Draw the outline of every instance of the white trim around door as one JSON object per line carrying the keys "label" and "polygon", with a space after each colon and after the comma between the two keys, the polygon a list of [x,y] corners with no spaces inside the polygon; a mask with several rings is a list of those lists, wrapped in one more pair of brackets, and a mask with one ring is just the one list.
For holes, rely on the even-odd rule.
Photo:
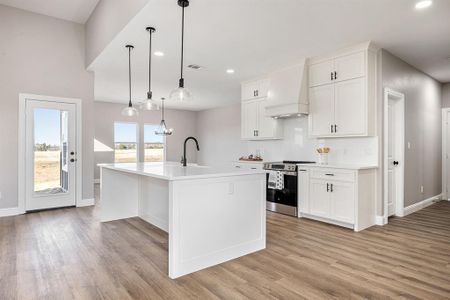
{"label": "white trim around door", "polygon": [[18,213],[24,213],[26,209],[25,205],[26,197],[26,137],[26,106],[27,100],[34,100],[52,102],[75,104],[76,108],[76,150],[77,154],[76,175],[76,205],[82,204],[82,206],[86,205],[82,200],[82,100],[80,99],[48,96],[21,93],[19,96],[19,115],[18,154]]}
{"label": "white trim around door", "polygon": [[[388,221],[389,213],[389,166],[390,162],[389,153],[389,130],[391,129],[395,131],[395,147],[393,148],[395,158],[396,168],[394,175],[395,177],[394,201],[395,209],[394,215],[402,217],[404,214],[404,176],[405,154],[405,97],[403,94],[388,88],[384,88],[383,115],[383,167],[383,205],[384,211],[383,216],[385,225]],[[394,99],[395,103],[393,108],[394,119],[394,124],[389,124],[389,101]]]}
{"label": "white trim around door", "polygon": [[448,189],[450,188],[448,182],[450,164],[449,155],[449,150],[450,142],[449,138],[450,130],[449,132],[450,112],[450,108],[443,108],[442,111],[442,200],[450,200]]}

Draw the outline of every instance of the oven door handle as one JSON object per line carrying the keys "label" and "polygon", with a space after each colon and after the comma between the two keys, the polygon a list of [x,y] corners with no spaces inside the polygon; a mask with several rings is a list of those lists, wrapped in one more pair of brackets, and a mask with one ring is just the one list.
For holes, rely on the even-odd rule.
{"label": "oven door handle", "polygon": [[293,176],[297,177],[298,176],[297,172],[287,171],[281,171],[280,170],[281,174],[289,176]]}

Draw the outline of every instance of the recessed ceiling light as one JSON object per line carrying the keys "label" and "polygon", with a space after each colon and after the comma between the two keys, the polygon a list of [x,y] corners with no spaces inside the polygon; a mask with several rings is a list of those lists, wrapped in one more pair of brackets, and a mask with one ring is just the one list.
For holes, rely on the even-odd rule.
{"label": "recessed ceiling light", "polygon": [[229,74],[233,74],[235,71],[232,69],[228,69],[225,71]]}
{"label": "recessed ceiling light", "polygon": [[422,0],[424,1],[420,1],[416,3],[415,8],[418,9],[422,9],[430,7],[432,4],[432,0]]}
{"label": "recessed ceiling light", "polygon": [[156,56],[164,56],[164,53],[160,51],[155,51],[154,54]]}

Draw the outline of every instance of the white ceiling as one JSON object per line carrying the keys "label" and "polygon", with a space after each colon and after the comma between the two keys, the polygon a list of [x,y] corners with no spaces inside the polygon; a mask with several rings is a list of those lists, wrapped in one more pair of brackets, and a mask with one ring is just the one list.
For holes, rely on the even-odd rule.
{"label": "white ceiling", "polygon": [[82,24],[86,22],[99,1],[100,0],[0,0],[0,4],[2,4],[36,13]]}
{"label": "white ceiling", "polygon": [[[191,0],[191,4],[186,10],[185,63],[203,66],[200,70],[185,70],[185,86],[193,92],[195,98],[192,105],[182,106],[167,103],[169,107],[197,110],[228,105],[240,100],[240,82],[294,63],[303,57],[318,55],[360,42],[371,40],[378,46],[384,48],[442,82],[450,82],[450,0],[435,0],[430,8],[420,11],[415,10],[413,0],[206,0]],[[145,27],[150,25],[156,27],[157,31],[154,35],[154,49],[165,52],[165,57],[153,57],[153,89],[155,98],[166,96],[179,83],[180,23],[181,11],[176,0],[150,0],[149,4],[137,15],[94,62],[89,68],[95,71],[95,100],[126,103],[128,89],[127,72],[127,52],[124,46],[130,42],[137,47],[133,53],[133,96],[138,100],[144,99],[146,94],[148,37]],[[235,75],[226,74],[226,68],[236,69]]]}

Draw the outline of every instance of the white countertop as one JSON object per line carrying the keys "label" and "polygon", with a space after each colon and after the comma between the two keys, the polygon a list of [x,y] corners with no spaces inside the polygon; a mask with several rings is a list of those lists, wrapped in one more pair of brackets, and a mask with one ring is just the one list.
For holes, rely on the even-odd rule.
{"label": "white countertop", "polygon": [[124,163],[102,164],[97,165],[102,168],[106,168],[135,174],[168,180],[180,180],[195,179],[219,177],[234,176],[257,174],[262,174],[267,171],[261,170],[253,170],[238,169],[231,166],[217,167],[199,166],[194,164],[190,164],[186,167],[183,167],[180,163],[172,162],[153,162],[151,163]]}
{"label": "white countertop", "polygon": [[378,166],[374,165],[353,164],[338,164],[334,163],[326,164],[319,164],[316,163],[312,164],[298,164],[299,167],[317,167],[324,168],[341,169],[360,170],[371,169],[378,168]]}

